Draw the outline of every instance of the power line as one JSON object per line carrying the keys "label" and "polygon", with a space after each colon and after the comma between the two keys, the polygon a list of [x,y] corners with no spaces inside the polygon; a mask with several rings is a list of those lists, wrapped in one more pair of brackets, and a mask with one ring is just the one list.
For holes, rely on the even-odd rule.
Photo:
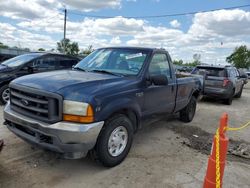
{"label": "power line", "polygon": [[[215,11],[222,10],[227,10],[239,8],[243,8],[250,7],[250,4],[245,5],[237,6],[236,6],[220,8],[207,10],[200,11],[196,11],[181,13],[168,14],[158,15],[140,16],[123,16],[123,18],[128,18],[128,19],[132,18],[137,19],[144,19],[149,18],[147,19],[154,18],[172,17],[182,16],[193,15],[199,13],[203,13]],[[119,16],[113,16],[95,15],[91,15],[79,13],[71,11],[68,11],[68,14],[77,15],[86,17],[95,18],[114,18]]]}

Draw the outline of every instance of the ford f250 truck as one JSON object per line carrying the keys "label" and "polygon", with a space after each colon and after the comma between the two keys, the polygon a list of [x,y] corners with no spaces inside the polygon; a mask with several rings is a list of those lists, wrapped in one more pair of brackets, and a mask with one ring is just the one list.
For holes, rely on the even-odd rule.
{"label": "ford f250 truck", "polygon": [[71,70],[57,71],[35,74],[26,76],[16,79],[10,83],[10,100],[7,104],[4,110],[5,125],[15,134],[25,140],[40,147],[61,153],[67,158],[78,158],[83,157],[90,151],[105,166],[111,167],[117,165],[122,162],[127,155],[131,147],[134,133],[141,127],[141,120],[155,114],[173,114],[179,112],[181,121],[186,122],[192,121],[196,108],[196,102],[201,90],[201,84],[198,78],[184,76],[177,78],[168,52],[162,49],[126,47],[118,47],[116,48],[106,48],[98,49],[81,61]]}

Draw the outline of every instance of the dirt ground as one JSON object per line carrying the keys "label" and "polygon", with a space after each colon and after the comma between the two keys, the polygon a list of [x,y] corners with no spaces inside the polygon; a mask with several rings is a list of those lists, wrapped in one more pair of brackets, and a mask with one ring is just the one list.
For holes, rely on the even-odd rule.
{"label": "dirt ground", "polygon": [[[0,138],[5,139],[5,146],[0,155],[0,188],[25,187],[33,188],[38,187],[58,187],[62,188],[67,187],[82,187],[86,188],[91,187],[140,187],[144,188],[159,187],[195,188],[202,187],[205,173],[207,165],[208,155],[210,153],[212,137],[218,125],[219,118],[223,111],[229,113],[230,126],[235,127],[239,126],[243,123],[250,120],[249,112],[250,110],[250,83],[245,87],[242,98],[234,100],[231,106],[224,105],[219,101],[214,101],[210,99],[203,100],[198,103],[197,112],[193,122],[186,124],[180,122],[174,117],[160,119],[156,118],[146,121],[142,129],[135,136],[133,145],[129,154],[125,161],[118,166],[110,169],[104,167],[89,158],[77,160],[66,160],[61,158],[57,154],[35,148],[23,141],[7,130],[6,126],[0,126]],[[241,131],[228,133],[230,140],[230,149],[226,166],[223,184],[225,188],[246,188],[250,187],[250,127]],[[0,121],[2,125],[3,120],[1,114]],[[4,107],[0,107],[1,112]]]}

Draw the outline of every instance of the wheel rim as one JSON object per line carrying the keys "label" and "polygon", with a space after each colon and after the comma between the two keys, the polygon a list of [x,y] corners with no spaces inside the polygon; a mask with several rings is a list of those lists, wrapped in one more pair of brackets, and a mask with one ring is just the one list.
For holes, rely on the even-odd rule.
{"label": "wheel rim", "polygon": [[108,150],[110,155],[114,157],[116,157],[120,155],[124,150],[126,147],[128,140],[128,134],[127,130],[124,126],[120,126],[113,130],[113,131],[110,135],[108,142]]}
{"label": "wheel rim", "polygon": [[6,102],[9,100],[10,92],[9,88],[8,88],[4,90],[2,94],[2,99]]}

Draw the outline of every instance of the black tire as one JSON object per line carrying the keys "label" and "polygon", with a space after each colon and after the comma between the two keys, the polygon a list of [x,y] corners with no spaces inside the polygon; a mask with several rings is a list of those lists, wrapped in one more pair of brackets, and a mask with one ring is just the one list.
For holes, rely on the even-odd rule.
{"label": "black tire", "polygon": [[193,96],[192,96],[188,104],[185,108],[180,111],[180,120],[186,123],[191,122],[193,119],[195,114],[197,102],[197,99]]}
{"label": "black tire", "polygon": [[241,98],[242,93],[244,85],[242,85],[241,89],[237,95],[235,95],[235,98]]}
{"label": "black tire", "polygon": [[3,95],[6,90],[9,89],[8,85],[5,85],[1,87],[0,90],[0,103],[3,105],[7,103],[7,102],[8,101],[4,100]]}
{"label": "black tire", "polygon": [[[99,161],[105,166],[107,167],[111,167],[115,166],[119,164],[124,160],[128,153],[131,147],[133,139],[133,126],[129,118],[126,116],[122,114],[118,114],[109,119],[105,124],[102,130],[101,131],[99,136],[94,150],[96,158]],[[127,133],[127,140],[126,145],[122,152],[118,155],[113,157],[111,153],[110,153],[108,144],[111,137],[112,132],[121,127],[123,127],[126,129]]]}
{"label": "black tire", "polygon": [[230,97],[224,100],[224,104],[229,105],[231,105],[233,100],[235,90],[233,89],[231,93]]}

